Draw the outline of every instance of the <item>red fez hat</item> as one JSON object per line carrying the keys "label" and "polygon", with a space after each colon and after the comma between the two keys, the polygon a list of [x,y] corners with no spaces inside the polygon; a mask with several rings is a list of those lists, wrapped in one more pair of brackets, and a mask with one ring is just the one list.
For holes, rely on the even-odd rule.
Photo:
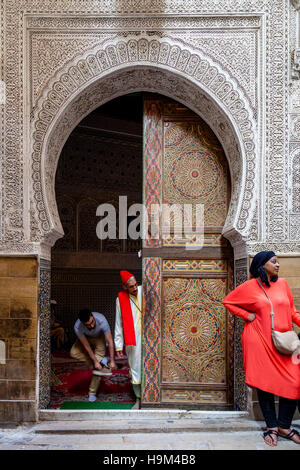
{"label": "red fez hat", "polygon": [[123,284],[124,284],[132,277],[133,277],[135,276],[127,271],[120,271],[121,279]]}

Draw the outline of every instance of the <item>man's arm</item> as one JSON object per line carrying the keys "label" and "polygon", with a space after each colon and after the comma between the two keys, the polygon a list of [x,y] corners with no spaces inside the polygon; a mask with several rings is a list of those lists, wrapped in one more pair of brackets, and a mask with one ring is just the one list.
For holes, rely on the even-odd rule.
{"label": "man's arm", "polygon": [[109,347],[110,361],[110,365],[111,369],[116,369],[117,367],[114,358],[114,345],[112,335],[110,331],[104,335],[105,337],[106,342],[107,342]]}
{"label": "man's arm", "polygon": [[94,364],[94,368],[98,370],[101,370],[102,368],[101,364],[98,361],[93,352],[92,348],[91,348],[89,343],[85,336],[84,336],[80,338],[79,339],[87,352],[89,356]]}

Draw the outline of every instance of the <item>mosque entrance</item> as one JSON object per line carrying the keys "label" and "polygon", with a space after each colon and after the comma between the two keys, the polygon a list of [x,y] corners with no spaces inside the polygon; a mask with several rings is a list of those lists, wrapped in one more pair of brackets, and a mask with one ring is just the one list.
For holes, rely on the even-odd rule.
{"label": "mosque entrance", "polygon": [[[60,218],[64,231],[64,237],[58,240],[52,249],[51,272],[51,288],[52,308],[57,325],[64,328],[65,340],[63,345],[55,332],[55,327],[51,328],[52,366],[52,386],[50,407],[71,406],[69,402],[87,401],[89,379],[86,365],[69,357],[69,352],[76,338],[73,327],[80,309],[89,308],[93,311],[103,313],[108,320],[112,333],[114,332],[116,296],[121,289],[120,270],[127,270],[133,273],[140,285],[142,281],[142,261],[138,254],[141,249],[141,239],[120,238],[118,222],[115,237],[102,239],[97,236],[96,229],[100,219],[96,214],[98,206],[108,204],[115,209],[117,222],[119,218],[119,197],[125,200],[128,207],[142,202],[143,98],[140,92],[115,99],[96,109],[81,121],[70,135],[62,150],[57,167],[55,183],[56,199]],[[119,363],[120,369],[112,380],[104,378],[100,386],[98,400],[110,402],[135,402],[125,363]],[[129,216],[125,223],[130,224]]]}
{"label": "mosque entrance", "polygon": [[[191,110],[169,98],[149,93],[133,93],[112,100],[89,114],[73,131],[62,150],[56,174],[56,196],[58,209],[65,235],[57,241],[52,250],[51,296],[54,301],[56,320],[64,325],[66,336],[66,353],[75,339],[73,329],[79,309],[86,307],[105,314],[114,332],[115,300],[121,286],[119,271],[125,269],[133,273],[144,286],[146,298],[146,310],[143,329],[143,364],[142,407],[175,407],[202,408],[231,407],[233,402],[233,319],[229,317],[221,302],[233,284],[233,255],[230,243],[221,236],[231,195],[229,167],[222,146],[208,125]],[[115,209],[117,222],[120,217],[120,196],[125,197],[128,208],[135,204],[144,204],[148,215],[146,239],[121,238],[118,223],[115,238],[99,239],[95,230],[100,218],[95,214],[100,204],[111,204]],[[201,240],[197,238],[196,223],[193,212],[188,222],[189,232],[178,233],[180,209],[201,204],[204,211],[204,232]],[[153,206],[179,209],[179,213],[171,210],[169,228],[164,213],[154,214]],[[132,216],[127,216],[127,229],[132,221]]]}

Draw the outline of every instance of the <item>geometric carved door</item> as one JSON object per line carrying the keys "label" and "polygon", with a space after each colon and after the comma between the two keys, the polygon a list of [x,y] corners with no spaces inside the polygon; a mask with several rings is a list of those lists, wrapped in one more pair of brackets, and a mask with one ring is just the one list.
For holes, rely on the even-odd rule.
{"label": "geometric carved door", "polygon": [[[152,203],[164,205],[204,204],[204,226],[203,247],[199,249],[186,249],[187,237],[176,235],[176,228],[164,237],[164,216],[159,219],[158,237],[144,241],[143,253],[146,306],[144,333],[142,406],[212,407],[229,407],[233,401],[233,317],[228,315],[221,302],[232,287],[232,249],[221,233],[226,218],[230,197],[230,179],[227,161],[220,143],[210,128],[200,117],[184,106],[168,98],[147,93],[144,97],[144,201],[150,215]],[[195,228],[193,219],[191,225]]]}

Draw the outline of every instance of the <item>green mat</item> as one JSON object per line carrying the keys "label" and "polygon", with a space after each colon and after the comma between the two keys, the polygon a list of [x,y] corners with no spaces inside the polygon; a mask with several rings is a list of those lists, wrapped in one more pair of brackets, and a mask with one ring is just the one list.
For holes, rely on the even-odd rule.
{"label": "green mat", "polygon": [[98,402],[100,401],[92,402],[79,402],[73,401],[75,402],[69,401],[71,402],[65,402],[61,405],[60,409],[71,410],[84,410],[89,409],[87,410],[104,409],[114,409],[118,410],[125,409],[131,409],[134,405],[134,403],[128,403],[106,402]]}

